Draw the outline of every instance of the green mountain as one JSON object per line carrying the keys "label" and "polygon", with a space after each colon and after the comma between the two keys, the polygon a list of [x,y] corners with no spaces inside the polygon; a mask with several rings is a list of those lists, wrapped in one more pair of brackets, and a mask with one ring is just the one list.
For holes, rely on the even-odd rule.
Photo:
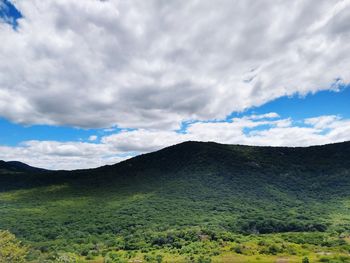
{"label": "green mountain", "polygon": [[[259,147],[197,142],[185,142],[159,151],[139,156],[117,164],[94,169],[70,171],[51,171],[24,169],[19,172],[0,172],[0,229],[9,230],[25,243],[44,254],[71,252],[81,260],[92,258],[113,262],[122,262],[104,258],[112,253],[120,260],[142,256],[145,261],[147,256],[156,262],[156,252],[159,257],[192,262],[203,260],[225,262],[225,257],[242,257],[247,259],[239,262],[275,262],[269,256],[290,255],[290,262],[298,262],[306,255],[317,260],[334,260],[329,262],[347,262],[350,249],[348,239],[350,228],[350,142],[303,148],[271,147]],[[256,255],[263,255],[260,261]],[[256,261],[248,261],[253,256]]]}

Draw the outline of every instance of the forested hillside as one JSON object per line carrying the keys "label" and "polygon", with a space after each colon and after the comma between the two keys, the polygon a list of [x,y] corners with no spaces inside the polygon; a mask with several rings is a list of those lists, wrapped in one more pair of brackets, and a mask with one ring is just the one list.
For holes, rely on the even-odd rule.
{"label": "forested hillside", "polygon": [[258,147],[195,142],[186,142],[152,153],[139,156],[115,165],[86,170],[66,171],[52,171],[29,169],[19,165],[14,169],[5,168],[5,162],[0,163],[0,229],[10,231],[28,247],[27,261],[40,262],[58,262],[65,257],[70,262],[128,262],[134,260],[150,262],[275,262],[282,259],[288,262],[349,262],[350,244],[350,142],[303,148],[269,147]]}

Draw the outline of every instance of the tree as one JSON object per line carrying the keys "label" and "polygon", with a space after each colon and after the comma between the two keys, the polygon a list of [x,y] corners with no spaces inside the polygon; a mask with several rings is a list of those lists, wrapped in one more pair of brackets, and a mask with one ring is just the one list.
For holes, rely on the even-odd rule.
{"label": "tree", "polygon": [[309,261],[308,257],[305,257],[302,259],[302,263],[309,263]]}
{"label": "tree", "polygon": [[20,263],[25,262],[25,258],[28,252],[28,251],[27,247],[23,246],[20,241],[18,241],[14,235],[8,231],[0,231],[0,263]]}
{"label": "tree", "polygon": [[75,254],[71,253],[61,253],[56,257],[55,262],[60,263],[76,263],[78,260],[77,256]]}
{"label": "tree", "polygon": [[163,256],[161,255],[157,255],[156,258],[156,262],[158,263],[162,263],[163,259]]}

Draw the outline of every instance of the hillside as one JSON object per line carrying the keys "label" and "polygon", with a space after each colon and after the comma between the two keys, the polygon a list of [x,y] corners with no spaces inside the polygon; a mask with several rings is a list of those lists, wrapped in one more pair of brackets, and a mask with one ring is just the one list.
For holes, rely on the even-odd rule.
{"label": "hillside", "polygon": [[7,162],[0,160],[0,174],[20,173],[36,172],[35,173],[43,172],[47,171],[47,170],[40,168],[33,167],[21,162],[17,161],[9,161]]}
{"label": "hillside", "polygon": [[[172,254],[187,261],[219,257],[229,252],[237,255],[250,257],[256,253],[265,255],[292,254],[301,256],[309,252],[312,258],[317,251],[334,250],[336,254],[349,253],[350,247],[346,240],[350,230],[350,142],[303,148],[269,147],[258,147],[195,142],[186,142],[152,153],[139,156],[115,165],[86,170],[56,172],[31,169],[26,172],[0,173],[0,228],[9,230],[30,245],[44,253],[71,252],[85,258],[100,258],[110,251],[141,253],[159,251],[165,255]],[[271,250],[272,245],[276,246],[276,251]],[[265,245],[261,240],[269,240]]]}

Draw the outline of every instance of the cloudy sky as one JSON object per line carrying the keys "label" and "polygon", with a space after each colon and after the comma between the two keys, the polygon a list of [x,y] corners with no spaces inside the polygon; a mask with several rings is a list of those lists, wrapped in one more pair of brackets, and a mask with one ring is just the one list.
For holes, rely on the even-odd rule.
{"label": "cloudy sky", "polygon": [[350,140],[350,1],[308,0],[283,1],[279,0],[171,0],[55,0],[51,1],[33,0],[0,0],[0,160],[21,160],[31,165],[54,169],[69,169],[93,167],[117,162],[126,158],[188,140],[211,141],[236,144],[286,146],[305,146]]}

